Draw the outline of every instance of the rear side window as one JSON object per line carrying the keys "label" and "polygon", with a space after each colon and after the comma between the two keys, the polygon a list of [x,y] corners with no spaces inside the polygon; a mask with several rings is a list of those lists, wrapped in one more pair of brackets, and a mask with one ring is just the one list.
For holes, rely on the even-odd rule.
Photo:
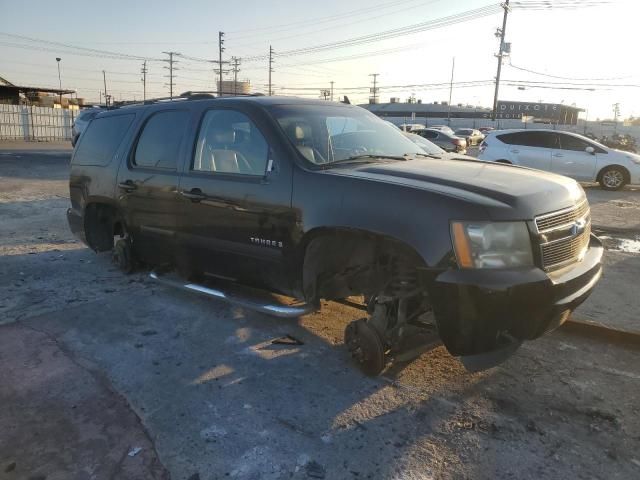
{"label": "rear side window", "polygon": [[89,125],[87,129],[82,136],[73,159],[73,164],[86,165],[106,166],[110,162],[133,121],[135,114],[126,114],[94,119]]}
{"label": "rear side window", "polygon": [[133,159],[133,164],[138,167],[168,169],[176,170],[181,143],[185,134],[189,119],[189,112],[173,110],[160,112],[151,116],[144,126],[136,147]]}
{"label": "rear side window", "polygon": [[498,139],[507,144],[544,148],[556,148],[557,144],[557,135],[552,132],[516,132],[505,134],[497,135]]}

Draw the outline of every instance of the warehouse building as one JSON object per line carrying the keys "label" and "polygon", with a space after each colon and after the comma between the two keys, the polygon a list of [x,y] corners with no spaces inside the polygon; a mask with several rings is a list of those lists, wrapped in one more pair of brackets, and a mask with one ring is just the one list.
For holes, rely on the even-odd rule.
{"label": "warehouse building", "polygon": [[396,124],[409,123],[419,123],[427,126],[439,124],[449,124],[453,127],[463,127],[478,128],[484,126],[490,126],[502,128],[522,128],[529,124],[565,125],[574,126],[578,124],[579,113],[584,109],[561,104],[505,101],[498,101],[497,118],[495,122],[491,119],[492,109],[487,107],[460,104],[450,105],[446,102],[423,103],[419,100],[401,103],[398,98],[391,98],[390,103],[373,103],[360,105],[377,115]]}

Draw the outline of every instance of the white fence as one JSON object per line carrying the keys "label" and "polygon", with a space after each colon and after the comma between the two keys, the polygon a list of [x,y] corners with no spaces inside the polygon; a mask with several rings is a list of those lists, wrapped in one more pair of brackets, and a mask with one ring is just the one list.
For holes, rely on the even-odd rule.
{"label": "white fence", "polygon": [[70,140],[73,122],[78,113],[77,111],[36,106],[0,104],[0,140],[54,141],[59,140]]}

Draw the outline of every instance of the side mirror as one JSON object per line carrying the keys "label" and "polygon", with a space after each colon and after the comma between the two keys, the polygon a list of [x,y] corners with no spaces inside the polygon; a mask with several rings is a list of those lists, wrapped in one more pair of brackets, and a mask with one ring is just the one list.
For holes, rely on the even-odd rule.
{"label": "side mirror", "polygon": [[585,148],[585,152],[593,155],[594,153],[595,155],[595,151],[594,147],[590,146],[588,146]]}

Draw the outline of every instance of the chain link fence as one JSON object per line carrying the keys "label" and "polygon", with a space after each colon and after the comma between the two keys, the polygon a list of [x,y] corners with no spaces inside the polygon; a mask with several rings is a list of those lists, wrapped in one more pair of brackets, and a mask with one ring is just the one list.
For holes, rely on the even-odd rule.
{"label": "chain link fence", "polygon": [[16,105],[0,104],[0,140],[48,141],[56,141],[71,140],[72,134],[72,125],[79,111],[28,105]]}

